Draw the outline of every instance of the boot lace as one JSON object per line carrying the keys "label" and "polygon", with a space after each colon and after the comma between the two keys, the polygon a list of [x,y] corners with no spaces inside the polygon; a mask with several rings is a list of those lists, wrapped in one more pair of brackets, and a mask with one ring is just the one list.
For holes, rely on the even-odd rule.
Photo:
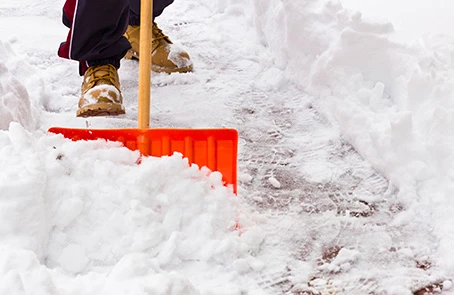
{"label": "boot lace", "polygon": [[164,39],[168,40],[168,36],[164,34],[160,28],[159,28],[155,22],[153,22],[153,30],[154,40],[157,40]]}
{"label": "boot lace", "polygon": [[[116,86],[116,69],[113,65],[107,64],[106,65],[102,65],[89,67],[86,73],[86,75],[91,78],[88,82],[92,85],[97,85],[100,80],[109,82],[109,84]],[[99,73],[104,73],[101,75],[99,75]],[[97,73],[99,76],[96,76]]]}

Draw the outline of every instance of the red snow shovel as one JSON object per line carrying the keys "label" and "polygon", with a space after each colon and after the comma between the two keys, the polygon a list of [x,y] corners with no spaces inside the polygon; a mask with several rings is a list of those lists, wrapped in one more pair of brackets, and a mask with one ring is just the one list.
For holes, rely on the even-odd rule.
{"label": "red snow shovel", "polygon": [[238,132],[234,129],[149,129],[150,115],[151,79],[152,19],[153,0],[141,0],[141,14],[140,51],[139,72],[138,129],[79,129],[54,127],[49,129],[49,132],[60,134],[73,140],[91,140],[102,139],[121,142],[128,148],[132,150],[139,150],[143,156],[169,156],[176,152],[181,153],[191,163],[196,164],[200,167],[207,166],[210,170],[222,172],[224,184],[232,184],[236,194],[237,182],[237,156]]}

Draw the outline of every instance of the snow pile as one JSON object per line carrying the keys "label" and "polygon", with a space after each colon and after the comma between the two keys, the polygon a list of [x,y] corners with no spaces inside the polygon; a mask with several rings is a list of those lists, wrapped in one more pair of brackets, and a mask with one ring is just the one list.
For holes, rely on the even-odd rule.
{"label": "snow pile", "polygon": [[413,2],[410,6],[408,1],[402,0],[398,1],[392,0],[370,1],[351,0],[341,0],[344,7],[359,10],[364,16],[377,21],[391,21],[395,27],[397,31],[402,32],[398,38],[409,40],[418,38],[423,34],[441,34],[454,36],[454,29],[452,26],[452,12],[454,9],[454,3],[450,1],[441,0],[423,1]]}
{"label": "snow pile", "polygon": [[411,43],[401,43],[394,41],[396,35],[391,24],[378,24],[364,21],[359,13],[354,14],[344,9],[339,1],[283,1],[273,0],[265,1],[253,0],[252,16],[261,42],[274,52],[276,65],[285,71],[288,78],[316,97],[319,110],[336,122],[344,136],[355,146],[357,150],[399,188],[399,197],[407,209],[396,223],[418,220],[432,223],[439,240],[441,257],[438,263],[454,270],[450,246],[454,233],[447,225],[454,221],[451,213],[454,209],[451,199],[454,189],[452,180],[454,176],[454,155],[452,147],[454,143],[454,61],[454,40],[446,36],[426,36]]}
{"label": "snow pile", "polygon": [[[249,253],[258,247],[264,237],[242,215],[239,200],[222,182],[220,174],[189,165],[180,155],[161,158],[146,157],[137,165],[139,154],[121,147],[119,143],[108,143],[104,141],[82,142],[71,142],[57,135],[45,136],[40,132],[30,134],[17,124],[11,124],[9,131],[0,131],[0,161],[3,171],[0,175],[0,230],[2,237],[2,249],[0,253],[0,289],[2,294],[28,294],[39,291],[43,294],[206,294],[219,288],[219,276],[228,276],[221,281],[235,290],[242,275],[253,270],[248,265],[256,265],[255,260]],[[238,222],[245,232],[240,236],[235,227]]]}
{"label": "snow pile", "polygon": [[7,130],[10,122],[18,122],[28,129],[32,129],[36,127],[36,112],[31,102],[29,93],[19,77],[28,77],[33,75],[33,69],[24,62],[18,59],[8,43],[0,41],[0,130]]}

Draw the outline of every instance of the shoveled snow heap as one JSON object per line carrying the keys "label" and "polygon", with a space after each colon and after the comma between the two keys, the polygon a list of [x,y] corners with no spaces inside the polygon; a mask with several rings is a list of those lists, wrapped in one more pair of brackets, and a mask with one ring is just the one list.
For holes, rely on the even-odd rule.
{"label": "shoveled snow heap", "polygon": [[[238,273],[255,260],[248,252],[260,245],[261,235],[250,229],[240,237],[239,232],[235,229],[237,222],[245,228],[236,198],[222,183],[220,174],[189,165],[180,155],[161,158],[144,158],[137,165],[139,154],[114,143],[102,141],[72,143],[58,135],[42,136],[41,132],[30,133],[14,122],[8,131],[0,131],[0,154],[2,191],[0,197],[0,232],[2,239],[0,254],[0,294],[7,294],[53,294],[141,294],[145,291],[152,294],[197,294],[206,288],[204,281],[212,282],[218,276],[228,275],[230,280],[238,280]],[[196,289],[190,281],[198,283]]]}
{"label": "shoveled snow heap", "polygon": [[32,105],[28,91],[15,74],[21,71],[22,77],[27,77],[27,75],[33,75],[33,68],[16,56],[8,43],[5,43],[0,40],[0,131],[8,128],[10,121],[19,122],[25,127],[29,129],[35,128],[37,124],[35,116],[36,116],[36,111]]}

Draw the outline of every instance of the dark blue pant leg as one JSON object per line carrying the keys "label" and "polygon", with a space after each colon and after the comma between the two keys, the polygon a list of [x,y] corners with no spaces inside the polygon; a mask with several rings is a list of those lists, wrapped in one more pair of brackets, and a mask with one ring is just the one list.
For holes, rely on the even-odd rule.
{"label": "dark blue pant leg", "polygon": [[[140,25],[140,0],[129,0],[130,4],[130,24],[136,26]],[[154,0],[153,3],[153,18],[157,17],[162,14],[163,10],[168,6],[173,3],[174,0]]]}
{"label": "dark blue pant leg", "polygon": [[67,41],[61,44],[59,52],[60,56],[74,60],[80,61],[80,73],[83,74],[88,66],[109,63],[119,68],[121,59],[130,47],[128,40],[123,36],[129,22],[129,0],[67,0],[64,7],[64,23],[70,27],[70,31],[68,35]]}

